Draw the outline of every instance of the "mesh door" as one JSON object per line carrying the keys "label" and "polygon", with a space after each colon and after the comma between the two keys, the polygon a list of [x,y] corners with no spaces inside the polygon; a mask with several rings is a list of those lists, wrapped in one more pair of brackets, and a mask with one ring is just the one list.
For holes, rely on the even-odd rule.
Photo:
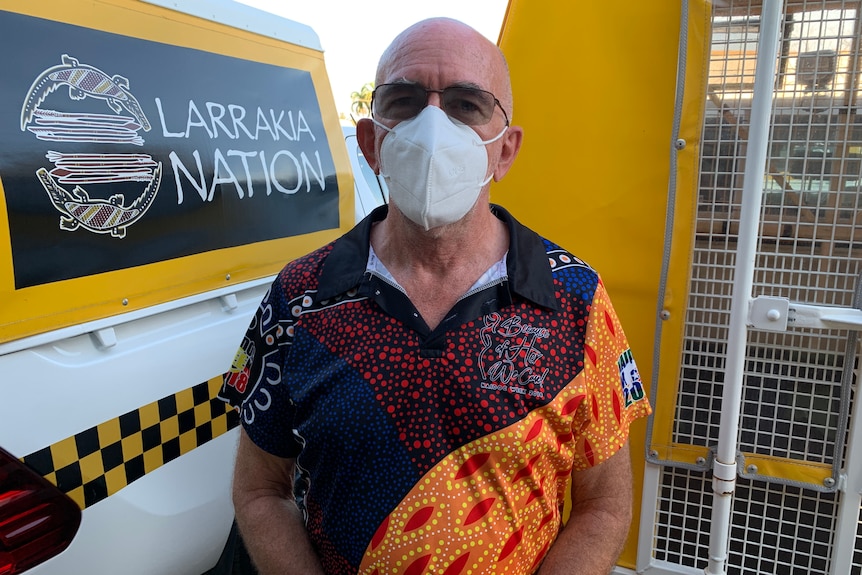
{"label": "mesh door", "polygon": [[[859,1],[786,2],[767,162],[753,295],[785,297],[800,303],[851,306],[857,279],[862,271],[862,121],[860,117],[860,85],[862,14]],[[743,469],[752,477],[740,479],[733,510],[729,563],[730,573],[827,573],[832,554],[839,493],[829,493],[799,478],[806,467],[830,468],[844,456],[839,422],[842,409],[842,376],[847,332],[793,329],[785,333],[751,331],[748,336],[739,439],[741,456],[773,462],[768,478],[754,464]],[[760,23],[760,2],[728,0],[714,5],[706,109],[704,118],[694,254],[673,434],[677,444],[710,447],[717,445],[736,247]],[[711,499],[711,474],[670,466],[663,468],[655,546],[655,559],[702,569],[706,566]],[[853,568],[860,568],[862,536],[857,534]]]}

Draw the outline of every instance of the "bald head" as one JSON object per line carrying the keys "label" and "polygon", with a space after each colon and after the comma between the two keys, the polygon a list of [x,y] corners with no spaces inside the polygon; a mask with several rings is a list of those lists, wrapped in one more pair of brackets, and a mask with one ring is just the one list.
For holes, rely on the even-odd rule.
{"label": "bald head", "polygon": [[[512,113],[512,90],[505,58],[498,47],[470,26],[451,18],[433,18],[418,22],[401,32],[384,52],[379,61],[376,78],[376,85],[398,81],[415,81],[433,89],[442,89],[454,83],[474,84],[478,87],[491,92],[499,99],[511,119]],[[448,85],[431,85],[434,70],[447,72],[454,80]],[[412,73],[430,77],[407,77]]]}

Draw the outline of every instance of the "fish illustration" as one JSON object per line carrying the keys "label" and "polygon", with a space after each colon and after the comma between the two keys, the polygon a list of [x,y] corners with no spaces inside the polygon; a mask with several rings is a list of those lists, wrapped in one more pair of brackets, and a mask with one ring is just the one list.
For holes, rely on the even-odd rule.
{"label": "fish illustration", "polygon": [[32,119],[37,108],[48,95],[62,86],[68,86],[71,100],[80,100],[90,97],[104,100],[113,111],[119,114],[124,109],[131,113],[145,131],[149,131],[151,126],[136,98],[129,92],[129,80],[119,75],[110,76],[98,69],[80,62],[67,54],[62,54],[62,64],[44,70],[34,81],[27,95],[21,114],[21,131],[26,130],[26,126]]}
{"label": "fish illustration", "polygon": [[71,192],[59,186],[45,168],[38,168],[36,174],[48,194],[53,205],[62,214],[60,218],[60,230],[73,231],[80,227],[95,233],[105,234],[109,233],[114,237],[121,238],[125,237],[127,228],[140,219],[152,204],[159,190],[163,164],[159,163],[154,170],[152,179],[143,192],[129,207],[125,207],[123,195],[115,194],[107,200],[91,199],[86,191],[78,185]]}

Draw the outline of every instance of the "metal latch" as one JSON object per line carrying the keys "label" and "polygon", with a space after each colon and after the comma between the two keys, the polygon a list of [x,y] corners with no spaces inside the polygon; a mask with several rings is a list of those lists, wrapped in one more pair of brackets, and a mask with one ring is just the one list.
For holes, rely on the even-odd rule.
{"label": "metal latch", "polygon": [[758,296],[750,302],[749,310],[748,325],[755,329],[767,331],[786,331],[788,327],[800,327],[820,329],[850,329],[858,331],[862,330],[862,310],[854,308],[834,306],[823,306],[793,303],[786,298],[766,296]]}

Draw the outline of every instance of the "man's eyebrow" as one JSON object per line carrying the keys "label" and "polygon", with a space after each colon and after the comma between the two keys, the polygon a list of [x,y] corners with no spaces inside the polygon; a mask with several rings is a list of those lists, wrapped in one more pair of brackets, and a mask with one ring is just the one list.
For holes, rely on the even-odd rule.
{"label": "man's eyebrow", "polygon": [[[474,82],[466,81],[461,81],[459,82],[455,82],[440,89],[451,88],[469,88],[491,92]],[[424,89],[428,87],[417,81],[409,80],[403,77],[386,83],[389,84],[396,84],[415,85],[422,86]]]}
{"label": "man's eyebrow", "polygon": [[489,91],[484,88],[476,83],[472,82],[464,81],[466,82],[456,82],[447,87],[470,88],[485,91]]}

